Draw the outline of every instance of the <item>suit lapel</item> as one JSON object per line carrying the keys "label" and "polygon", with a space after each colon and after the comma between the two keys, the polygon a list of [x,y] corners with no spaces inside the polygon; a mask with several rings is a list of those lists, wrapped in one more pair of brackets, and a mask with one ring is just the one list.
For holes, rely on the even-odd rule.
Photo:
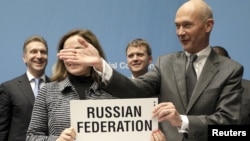
{"label": "suit lapel", "polygon": [[186,90],[186,81],[185,77],[186,78],[185,74],[186,68],[186,57],[184,52],[183,52],[179,54],[178,53],[176,57],[176,61],[177,62],[173,63],[174,74],[175,76],[178,89],[178,91],[180,94],[181,99],[183,106],[184,109],[186,110],[188,103],[187,95]]}
{"label": "suit lapel", "polygon": [[208,57],[206,62],[205,63],[196,86],[195,87],[192,95],[190,99],[190,101],[188,105],[187,112],[190,110],[199,97],[213,79],[219,70],[217,69],[216,65],[218,64],[218,60],[214,52],[212,50],[210,54]]}
{"label": "suit lapel", "polygon": [[31,87],[30,84],[30,83],[25,73],[18,81],[17,84],[21,91],[19,92],[21,93],[27,98],[29,102],[33,105],[34,103],[35,98]]}
{"label": "suit lapel", "polygon": [[45,76],[45,83],[46,83],[50,82],[50,78],[47,76]]}

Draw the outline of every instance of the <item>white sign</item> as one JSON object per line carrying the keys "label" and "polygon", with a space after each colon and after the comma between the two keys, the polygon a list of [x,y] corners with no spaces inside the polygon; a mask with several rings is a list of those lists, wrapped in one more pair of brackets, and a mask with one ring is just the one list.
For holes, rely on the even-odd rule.
{"label": "white sign", "polygon": [[74,100],[70,101],[71,125],[75,130],[77,132],[76,141],[150,141],[150,137],[152,133],[152,131],[158,129],[158,123],[157,119],[152,118],[152,112],[153,108],[158,102],[158,98],[136,98],[134,99],[114,99],[92,100]]}

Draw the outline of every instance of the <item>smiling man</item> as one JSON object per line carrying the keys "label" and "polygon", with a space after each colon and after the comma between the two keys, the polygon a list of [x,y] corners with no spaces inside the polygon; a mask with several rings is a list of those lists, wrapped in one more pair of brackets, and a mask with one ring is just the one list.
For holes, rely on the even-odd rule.
{"label": "smiling man", "polygon": [[151,48],[149,44],[146,40],[139,38],[132,40],[127,46],[126,51],[127,63],[130,70],[132,74],[132,78],[136,78],[148,72],[149,66],[152,62],[153,58],[152,57],[152,52]]}
{"label": "smiling man", "polygon": [[49,81],[49,78],[45,74],[45,69],[47,65],[48,59],[48,48],[46,40],[40,36],[35,35],[30,37],[24,42],[23,49],[23,60],[27,67],[27,72],[11,80],[5,82],[1,84],[0,89],[0,140],[9,141],[25,141],[26,137],[26,133],[31,117],[33,106],[35,99],[35,92],[33,92],[35,88],[35,78],[39,78],[40,82],[39,87],[43,87],[44,83]]}

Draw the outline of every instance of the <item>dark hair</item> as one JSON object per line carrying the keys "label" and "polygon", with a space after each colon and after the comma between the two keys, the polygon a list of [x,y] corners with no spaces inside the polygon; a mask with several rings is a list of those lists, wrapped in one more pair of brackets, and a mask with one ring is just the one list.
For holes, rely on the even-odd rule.
{"label": "dark hair", "polygon": [[146,47],[147,53],[150,57],[152,55],[152,51],[150,46],[148,42],[146,40],[139,38],[137,38],[129,42],[126,48],[126,53],[129,47],[140,47],[141,46]]}
{"label": "dark hair", "polygon": [[41,42],[41,43],[45,45],[45,46],[48,53],[48,48],[46,40],[41,36],[39,35],[33,35],[29,37],[25,40],[25,41],[23,45],[23,54],[26,54],[27,50],[26,48],[29,43],[35,41]]}
{"label": "dark hair", "polygon": [[228,58],[230,58],[230,57],[227,51],[224,47],[220,46],[213,46],[212,49],[218,54],[224,56]]}
{"label": "dark hair", "polygon": [[[75,36],[73,35],[78,35],[83,38],[88,42],[94,46],[98,51],[100,56],[105,60],[106,60],[106,58],[103,50],[97,38],[90,30],[84,29],[75,29],[70,31],[63,36],[59,42],[58,47],[58,52],[64,48],[64,44],[66,40],[70,37]],[[64,79],[68,76],[68,73],[64,64],[62,60],[58,59],[53,69],[53,73],[51,79],[53,81],[60,81]],[[98,79],[98,75],[91,67],[91,77],[95,80],[97,81]]]}

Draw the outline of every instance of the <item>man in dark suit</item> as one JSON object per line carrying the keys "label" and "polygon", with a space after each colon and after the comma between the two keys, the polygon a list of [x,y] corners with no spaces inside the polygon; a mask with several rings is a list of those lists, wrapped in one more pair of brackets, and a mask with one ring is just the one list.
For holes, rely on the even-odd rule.
{"label": "man in dark suit", "polygon": [[33,92],[34,86],[35,88],[34,78],[40,78],[41,82],[38,87],[43,87],[44,83],[49,81],[49,78],[45,74],[45,69],[47,65],[48,57],[48,48],[46,40],[42,36],[35,35],[28,38],[25,42],[23,46],[23,60],[27,67],[27,71],[22,75],[5,82],[0,85],[0,141],[25,141],[26,137],[26,132],[28,128],[30,122],[35,96]]}
{"label": "man in dark suit", "polygon": [[[240,113],[239,124],[246,124],[250,125],[250,81],[245,79],[242,79],[242,86],[244,89],[243,93],[242,94],[242,104]],[[225,48],[221,46],[213,46],[213,48],[212,49],[218,54],[226,57],[230,59],[231,57],[230,58],[229,54]]]}
{"label": "man in dark suit", "polygon": [[[217,125],[236,124],[239,119],[239,113],[241,105],[241,96],[242,90],[241,81],[243,73],[243,66],[232,60],[219,55],[212,50],[209,44],[210,34],[213,28],[214,23],[212,10],[208,4],[204,1],[198,0],[191,0],[184,3],[177,11],[175,19],[176,33],[184,50],[179,52],[160,56],[157,60],[153,69],[137,79],[130,79],[110,67],[98,54],[97,50],[90,44],[84,40],[77,40],[86,47],[81,50],[77,50],[72,53],[59,53],[58,57],[62,59],[67,59],[67,63],[82,63],[86,65],[93,66],[102,78],[103,86],[110,93],[117,97],[124,98],[128,98],[149,97],[155,95],[160,94],[159,98],[160,102],[153,110],[153,115],[160,121],[160,128],[165,135],[168,141],[180,141],[184,140],[195,141],[207,141],[208,137],[208,125]],[[187,87],[188,83],[186,78],[191,73],[186,73],[190,61],[189,56],[199,56],[189,65],[194,68],[195,73],[192,78],[197,81],[189,99]]]}

